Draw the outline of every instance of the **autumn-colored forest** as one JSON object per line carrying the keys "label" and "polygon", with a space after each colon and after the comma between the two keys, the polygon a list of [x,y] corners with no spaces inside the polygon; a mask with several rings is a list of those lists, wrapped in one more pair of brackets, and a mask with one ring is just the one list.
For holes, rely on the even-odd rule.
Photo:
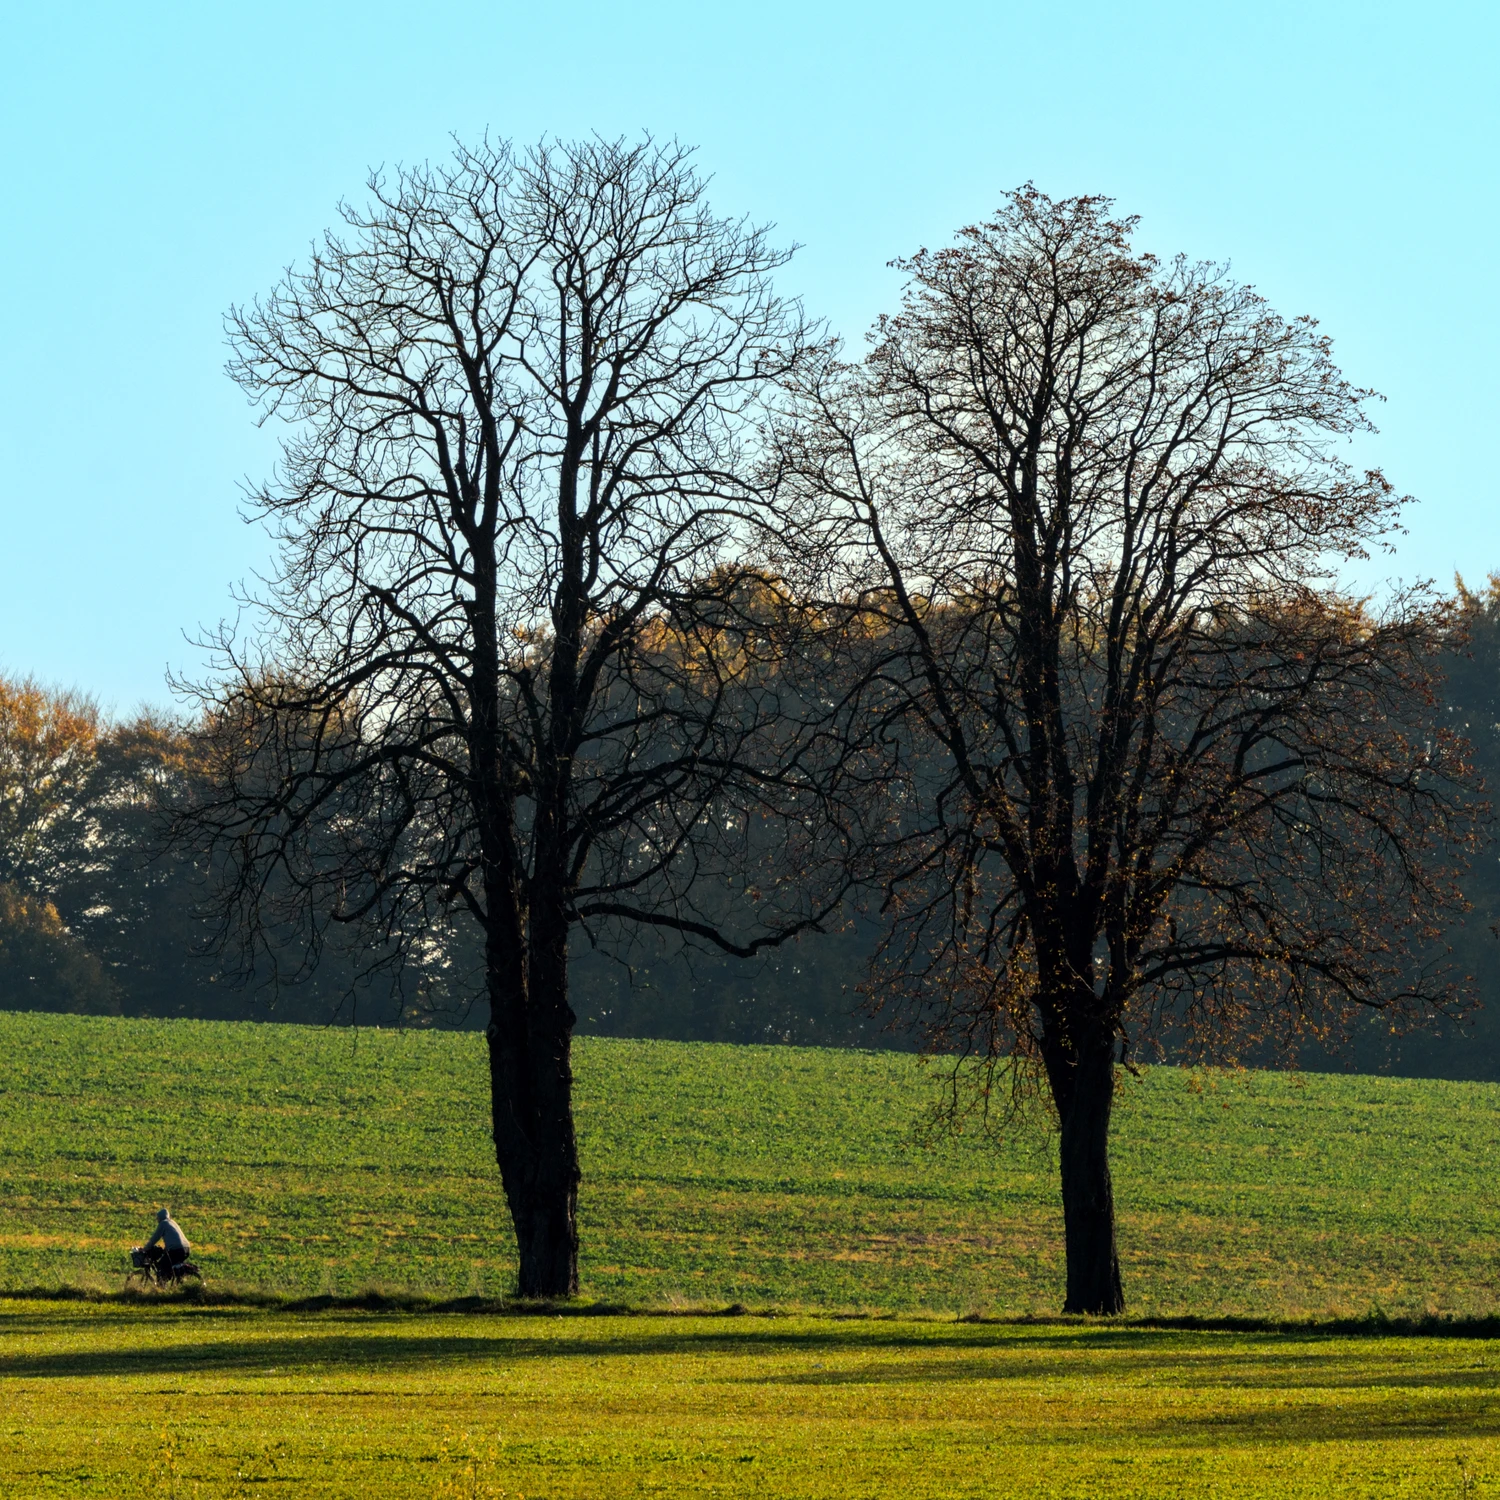
{"label": "autumn-colored forest", "polygon": [[[0,1008],[99,1014],[458,1027],[481,1027],[475,936],[461,927],[419,966],[366,975],[368,953],[339,949],[336,933],[311,964],[306,934],[282,932],[275,973],[263,957],[251,965],[203,902],[210,875],[203,858],[166,845],[163,811],[194,777],[192,726],[161,713],[111,719],[86,697],[14,676],[0,680]],[[628,964],[576,940],[574,1001],[584,1033],[676,1039],[892,1047],[913,1046],[911,1034],[870,1013],[859,983],[879,926],[875,918],[851,908],[842,930],[806,937],[751,960],[686,949],[676,938],[638,943]],[[1300,1053],[1302,1067],[1500,1081],[1500,864],[1492,847],[1482,845],[1465,880],[1472,911],[1446,938],[1471,984],[1475,1007],[1466,1020],[1399,1037],[1377,1016],[1340,1046]],[[1467,738],[1488,788],[1500,784],[1500,581],[1479,593],[1460,587],[1464,633],[1446,659],[1446,715]]]}

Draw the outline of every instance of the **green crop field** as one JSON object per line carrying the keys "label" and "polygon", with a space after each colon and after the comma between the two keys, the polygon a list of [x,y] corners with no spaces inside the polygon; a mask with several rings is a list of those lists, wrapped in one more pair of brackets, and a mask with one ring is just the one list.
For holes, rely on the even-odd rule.
{"label": "green crop field", "polygon": [[[1500,1495],[1500,1343],[1482,1337],[1392,1337],[1382,1328],[1199,1329],[1017,1320],[1058,1306],[1061,1268],[1052,1147],[1044,1129],[920,1145],[935,1078],[902,1054],[583,1040],[577,1049],[586,1303],[574,1314],[506,1311],[511,1246],[487,1135],[482,1043],[474,1036],[4,1014],[0,1029],[0,1493],[22,1495],[590,1496],[1361,1496]],[[1115,1153],[1127,1295],[1134,1314],[1299,1318],[1425,1313],[1489,1318],[1496,1328],[1500,1087],[1377,1079],[1161,1070],[1122,1080]],[[4,1298],[4,1289],[114,1289],[158,1202],[172,1204],[225,1304]],[[367,1312],[336,1302],[371,1286],[424,1294],[468,1311]],[[305,1298],[304,1307],[251,1305],[266,1290]],[[738,1302],[753,1315],[704,1315]]]}
{"label": "green crop field", "polygon": [[[120,1284],[126,1248],[147,1234],[158,1202],[172,1205],[214,1281],[306,1293],[351,1293],[373,1284],[450,1296],[506,1294],[512,1281],[511,1240],[489,1141],[482,1039],[474,1035],[0,1014],[0,1288]],[[923,1147],[917,1130],[936,1083],[903,1054],[582,1039],[577,1052],[585,1295],[632,1305],[724,1305],[1025,1314],[1060,1305],[1060,1225],[1051,1142],[1043,1128],[1020,1129],[1001,1145],[972,1138]],[[1292,1316],[1424,1311],[1489,1314],[1500,1290],[1500,1086],[1372,1078],[1157,1070],[1122,1082],[1114,1154],[1126,1292],[1132,1313]]]}

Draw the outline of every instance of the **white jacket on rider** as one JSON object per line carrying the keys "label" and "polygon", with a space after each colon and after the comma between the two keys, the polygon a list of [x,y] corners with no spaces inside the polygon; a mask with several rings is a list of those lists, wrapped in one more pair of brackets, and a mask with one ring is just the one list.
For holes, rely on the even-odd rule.
{"label": "white jacket on rider", "polygon": [[189,1252],[190,1246],[186,1237],[167,1209],[163,1208],[158,1211],[158,1222],[154,1233],[146,1242],[144,1248],[148,1249],[159,1241],[169,1253],[180,1252],[185,1255]]}

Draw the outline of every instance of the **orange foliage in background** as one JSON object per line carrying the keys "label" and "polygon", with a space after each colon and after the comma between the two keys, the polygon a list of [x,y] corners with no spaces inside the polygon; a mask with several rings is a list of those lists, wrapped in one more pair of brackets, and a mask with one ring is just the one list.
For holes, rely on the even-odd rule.
{"label": "orange foliage in background", "polygon": [[89,782],[97,764],[101,719],[96,704],[78,693],[46,689],[33,678],[16,679],[0,676],[0,883],[17,883],[36,892],[49,889],[49,849],[81,819]]}

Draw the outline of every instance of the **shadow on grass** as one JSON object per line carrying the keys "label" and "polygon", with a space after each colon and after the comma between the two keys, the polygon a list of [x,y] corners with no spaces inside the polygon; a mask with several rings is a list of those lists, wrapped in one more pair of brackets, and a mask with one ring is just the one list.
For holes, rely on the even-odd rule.
{"label": "shadow on grass", "polygon": [[[871,1340],[847,1325],[797,1329],[758,1327],[743,1334],[643,1328],[594,1336],[566,1334],[544,1337],[468,1334],[417,1334],[395,1323],[376,1330],[364,1321],[353,1328],[251,1338],[235,1337],[241,1329],[231,1326],[226,1337],[215,1337],[207,1326],[196,1339],[133,1346],[0,1355],[0,1379],[97,1378],[216,1373],[267,1374],[400,1372],[504,1367],[537,1360],[562,1361],[673,1357],[686,1359],[834,1355],[838,1353],[928,1351],[974,1347],[974,1336],[888,1332]],[[31,1334],[84,1333],[107,1342],[121,1323],[93,1318],[63,1325],[55,1318],[11,1330]],[[921,1367],[907,1369],[907,1378],[921,1379]],[[734,1383],[757,1383],[757,1376],[743,1376]]]}
{"label": "shadow on grass", "polygon": [[1195,1315],[1094,1318],[1069,1315],[950,1316],[928,1312],[853,1312],[799,1307],[728,1305],[642,1306],[580,1299],[556,1301],[477,1297],[439,1298],[398,1288],[371,1287],[351,1295],[295,1296],[255,1287],[190,1285],[167,1291],[66,1286],[0,1290],[0,1302],[85,1303],[157,1310],[196,1308],[248,1309],[295,1314],[322,1314],[341,1311],[423,1315],[476,1315],[492,1317],[679,1319],[748,1317],[760,1320],[795,1318],[840,1323],[903,1323],[1017,1330],[1030,1328],[1068,1330],[1113,1341],[1128,1333],[1220,1333],[1301,1338],[1413,1338],[1500,1339],[1500,1314],[1467,1317],[1447,1314],[1392,1315],[1377,1309],[1358,1317],[1291,1318]]}
{"label": "shadow on grass", "polygon": [[144,1324],[130,1308],[19,1311],[0,1318],[0,1334],[87,1341],[88,1347],[8,1354],[0,1341],[0,1379],[145,1378],[184,1374],[336,1374],[496,1370],[538,1360],[557,1362],[651,1358],[769,1360],[801,1356],[857,1361],[840,1369],[724,1369],[705,1376],[728,1384],[815,1387],[1069,1381],[1085,1376],[1133,1380],[1145,1378],[1198,1389],[1287,1390],[1493,1390],[1500,1386],[1500,1366],[1446,1367],[1415,1349],[1395,1357],[1377,1355],[1357,1341],[1239,1329],[1232,1338],[1146,1325],[911,1323],[847,1319],[688,1319],[665,1322],[631,1317],[603,1327],[553,1312],[545,1331],[529,1332],[523,1319],[503,1331],[481,1330],[458,1320],[437,1332],[404,1318],[371,1318],[363,1308],[325,1309],[316,1321],[224,1307],[168,1305],[167,1317]]}
{"label": "shadow on grass", "polygon": [[[1077,1346],[1059,1356],[1056,1339],[1020,1350],[1009,1339],[1004,1347],[973,1347],[962,1356],[915,1362],[863,1364],[850,1369],[783,1372],[745,1377],[745,1383],[811,1387],[926,1383],[1032,1382],[1151,1377],[1199,1390],[1280,1390],[1284,1391],[1417,1390],[1500,1390],[1500,1365],[1459,1368],[1412,1364],[1396,1369],[1371,1369],[1366,1351],[1346,1345],[1312,1349],[1270,1341],[1207,1352],[1179,1342],[1108,1349]],[[949,1345],[929,1343],[924,1347],[946,1349]]]}
{"label": "shadow on grass", "polygon": [[[837,1410],[864,1408],[854,1387],[966,1385],[962,1399],[938,1398],[941,1410],[959,1421],[1044,1430],[1048,1443],[1210,1446],[1403,1438],[1466,1439],[1500,1436],[1500,1368],[1372,1368],[1367,1346],[1287,1346],[1274,1339],[1209,1350],[1180,1334],[1149,1330],[976,1330],[953,1325],[906,1330],[866,1323],[794,1328],[758,1323],[737,1334],[724,1330],[672,1330],[640,1324],[588,1334],[578,1323],[549,1336],[417,1333],[405,1319],[379,1323],[352,1314],[290,1333],[280,1318],[269,1337],[245,1338],[237,1316],[206,1314],[200,1340],[0,1356],[0,1382],[103,1379],[129,1381],[145,1400],[185,1377],[267,1378],[253,1398],[304,1403],[437,1394],[434,1376],[454,1376],[469,1399],[511,1400],[514,1392],[475,1376],[501,1377],[536,1360],[585,1365],[590,1382],[598,1382],[602,1360],[633,1356],[861,1359],[857,1369],[795,1371],[700,1367],[704,1390],[718,1389],[713,1408],[731,1413],[758,1388],[824,1388]],[[29,1331],[89,1332],[102,1344],[141,1325],[125,1314],[33,1319]],[[1052,1398],[1037,1406],[1034,1389],[976,1397],[976,1386],[1017,1381],[1044,1383]],[[549,1387],[531,1371],[523,1383],[529,1401]],[[278,1388],[282,1380],[322,1377],[313,1387]],[[1139,1400],[1121,1399],[1123,1382],[1138,1381]],[[552,1376],[565,1391],[577,1372],[563,1368]],[[628,1390],[634,1374],[621,1367],[616,1378]],[[1224,1390],[1244,1392],[1225,1410]],[[205,1397],[231,1394],[209,1386]],[[1101,1339],[1112,1347],[1097,1359]]]}

